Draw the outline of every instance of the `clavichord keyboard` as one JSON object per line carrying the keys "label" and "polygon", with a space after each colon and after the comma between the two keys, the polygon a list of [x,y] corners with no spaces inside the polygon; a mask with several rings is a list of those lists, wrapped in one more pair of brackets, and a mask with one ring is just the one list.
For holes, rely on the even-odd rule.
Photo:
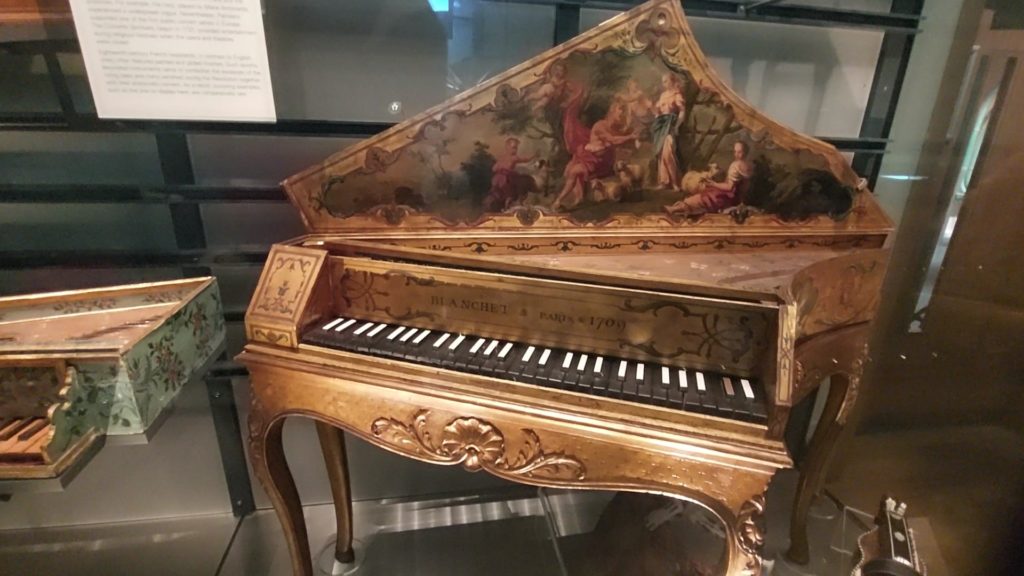
{"label": "clavichord keyboard", "polygon": [[483,337],[471,334],[450,332],[349,318],[336,318],[303,335],[303,342],[341,350],[561,390],[581,393],[753,422],[763,423],[767,417],[763,391],[751,379],[673,365],[667,365]]}

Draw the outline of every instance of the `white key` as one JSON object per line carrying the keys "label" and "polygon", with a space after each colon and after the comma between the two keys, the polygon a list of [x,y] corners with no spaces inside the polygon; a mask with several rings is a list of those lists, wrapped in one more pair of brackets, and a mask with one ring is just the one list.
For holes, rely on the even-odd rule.
{"label": "white key", "polygon": [[367,335],[369,337],[374,337],[386,328],[388,326],[385,324],[379,324],[377,327],[370,331]]}
{"label": "white key", "polygon": [[505,345],[499,353],[498,356],[501,359],[505,359],[507,355],[513,346],[513,344],[511,343],[506,343]]}
{"label": "white key", "polygon": [[577,371],[583,371],[585,368],[588,359],[588,355],[586,354],[582,354],[577,365]]}
{"label": "white key", "polygon": [[491,340],[484,352],[485,357],[486,356],[490,356],[494,350],[498,345],[498,341],[496,340]]}
{"label": "white key", "polygon": [[419,336],[418,336],[413,340],[413,344],[419,345],[429,334],[431,334],[432,330],[426,329],[421,332]]}
{"label": "white key", "polygon": [[419,331],[419,329],[413,328],[407,332],[400,338],[400,342],[406,342],[414,335]]}
{"label": "white key", "polygon": [[625,378],[627,367],[627,362],[623,360],[620,363],[618,373],[618,377],[620,380]]}
{"label": "white key", "polygon": [[686,390],[688,387],[688,383],[687,372],[683,369],[678,369],[678,375],[680,384],[680,388]]}
{"label": "white key", "polygon": [[564,357],[562,365],[562,369],[568,369],[571,364],[573,356],[573,352],[567,352]]}
{"label": "white key", "polygon": [[386,339],[389,340],[393,340],[400,334],[407,329],[405,328],[407,327],[398,327],[388,335]]}
{"label": "white key", "polygon": [[735,392],[732,380],[728,377],[723,377],[723,383],[727,396],[734,396]]}
{"label": "white key", "polygon": [[445,341],[447,341],[450,336],[450,334],[448,333],[444,333],[437,339],[433,345],[433,347],[438,348],[442,345],[443,345]]}
{"label": "white key", "polygon": [[345,330],[357,322],[357,320],[353,319],[349,319],[334,329],[337,332],[341,332]]}
{"label": "white key", "polygon": [[342,318],[337,318],[322,327],[323,330],[329,330],[333,328],[338,324],[344,321],[346,319]]}
{"label": "white key", "polygon": [[531,358],[535,351],[535,346],[529,346],[525,352],[521,359],[524,362],[529,362]]}
{"label": "white key", "polygon": [[755,397],[752,388],[751,384],[748,379],[740,379],[741,388],[742,388],[744,396],[749,400],[753,400]]}
{"label": "white key", "polygon": [[603,365],[603,357],[598,356],[596,359],[594,366],[594,372],[596,373],[600,373]]}
{"label": "white key", "polygon": [[473,346],[471,347],[470,352],[472,354],[476,354],[486,341],[486,338],[479,338]]}
{"label": "white key", "polygon": [[465,336],[460,334],[449,346],[449,351],[455,351],[462,343],[465,339]]}
{"label": "white key", "polygon": [[644,375],[645,365],[642,363],[638,363],[635,371],[636,379],[641,381],[644,380]]}
{"label": "white key", "polygon": [[549,349],[545,349],[542,354],[539,360],[539,365],[542,366],[546,365],[546,363],[549,357],[551,350]]}
{"label": "white key", "polygon": [[662,375],[662,383],[665,387],[670,385],[670,372],[669,367],[663,366],[661,371]]}
{"label": "white key", "polygon": [[353,333],[356,335],[361,335],[365,332],[371,327],[375,325],[375,323],[373,322],[367,322],[359,328]]}
{"label": "white key", "polygon": [[706,386],[704,376],[702,372],[697,371],[695,372],[696,378],[696,382],[697,388],[699,392],[706,392]]}

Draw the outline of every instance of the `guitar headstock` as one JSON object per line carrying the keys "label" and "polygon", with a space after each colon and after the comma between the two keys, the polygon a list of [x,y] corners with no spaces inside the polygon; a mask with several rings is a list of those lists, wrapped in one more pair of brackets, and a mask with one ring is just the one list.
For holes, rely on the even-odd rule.
{"label": "guitar headstock", "polygon": [[924,565],[918,557],[912,533],[907,524],[906,518],[907,504],[887,496],[881,500],[876,518],[876,529],[862,536],[860,541],[861,561],[854,570],[853,576],[926,576]]}

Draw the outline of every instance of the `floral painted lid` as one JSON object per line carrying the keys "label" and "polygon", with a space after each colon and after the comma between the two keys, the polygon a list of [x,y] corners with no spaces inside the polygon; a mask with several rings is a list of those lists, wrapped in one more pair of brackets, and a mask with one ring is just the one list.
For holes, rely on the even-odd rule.
{"label": "floral painted lid", "polygon": [[183,307],[214,281],[211,277],[83,290],[46,293],[0,298],[0,358],[11,355],[52,355],[57,352],[99,356],[119,356],[159,326],[172,314]]}

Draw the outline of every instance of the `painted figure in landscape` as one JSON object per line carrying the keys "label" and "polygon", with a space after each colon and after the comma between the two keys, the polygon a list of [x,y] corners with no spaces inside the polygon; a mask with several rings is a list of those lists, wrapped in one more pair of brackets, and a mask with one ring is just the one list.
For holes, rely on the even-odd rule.
{"label": "painted figure in landscape", "polygon": [[684,119],[686,105],[680,80],[675,74],[665,73],[661,79],[662,90],[655,104],[657,115],[654,120],[652,128],[654,146],[657,162],[657,184],[659,188],[677,191],[679,187],[679,173],[676,140],[679,129]]}
{"label": "painted figure in landscape", "polygon": [[517,172],[516,167],[520,164],[530,163],[537,158],[537,153],[527,157],[519,156],[520,140],[514,136],[506,139],[504,153],[497,158],[492,169],[491,187],[484,203],[484,208],[490,212],[499,212],[506,209],[515,202],[526,196],[531,191],[535,191],[535,182],[530,176]]}
{"label": "painted figure in landscape", "polygon": [[540,88],[527,97],[527,101],[531,103],[533,112],[543,112],[550,104],[558,102],[562,100],[565,93],[569,87],[569,83],[566,77],[566,67],[563,62],[557,61],[549,68],[546,80],[540,87]]}
{"label": "painted figure in landscape", "polygon": [[638,140],[638,133],[630,128],[626,105],[619,101],[613,101],[604,117],[589,128],[578,119],[579,105],[583,94],[581,90],[575,95],[566,110],[565,121],[565,145],[571,154],[571,158],[565,169],[563,188],[550,207],[554,210],[572,209],[582,201],[587,190],[587,185],[592,180],[614,175],[616,147]]}
{"label": "painted figure in landscape", "polygon": [[665,208],[669,214],[681,213],[696,214],[721,211],[738,204],[748,189],[754,168],[747,159],[750,149],[745,141],[738,141],[733,144],[733,160],[726,173],[725,180],[721,182],[714,180],[717,164],[702,175],[693,194]]}
{"label": "painted figure in landscape", "polygon": [[617,94],[616,98],[626,105],[631,128],[645,130],[649,127],[653,114],[654,106],[647,94],[643,91],[635,78],[628,78],[625,90]]}
{"label": "painted figure in landscape", "polygon": [[683,216],[719,221],[728,218],[739,224],[751,215],[766,213],[786,221],[822,215],[840,219],[852,208],[853,191],[835,178],[824,157],[776,146],[762,128],[742,125],[727,96],[655,50],[638,50],[627,44],[600,48],[583,47],[520,72],[515,81],[490,87],[485,104],[454,105],[387,150],[373,152],[362,169],[334,177],[322,191],[322,205],[336,216],[366,215],[384,217],[394,225],[411,215],[421,215],[449,224],[474,224],[500,214],[522,214],[525,207],[537,214],[560,215],[570,222],[601,224],[624,214],[674,219]]}

